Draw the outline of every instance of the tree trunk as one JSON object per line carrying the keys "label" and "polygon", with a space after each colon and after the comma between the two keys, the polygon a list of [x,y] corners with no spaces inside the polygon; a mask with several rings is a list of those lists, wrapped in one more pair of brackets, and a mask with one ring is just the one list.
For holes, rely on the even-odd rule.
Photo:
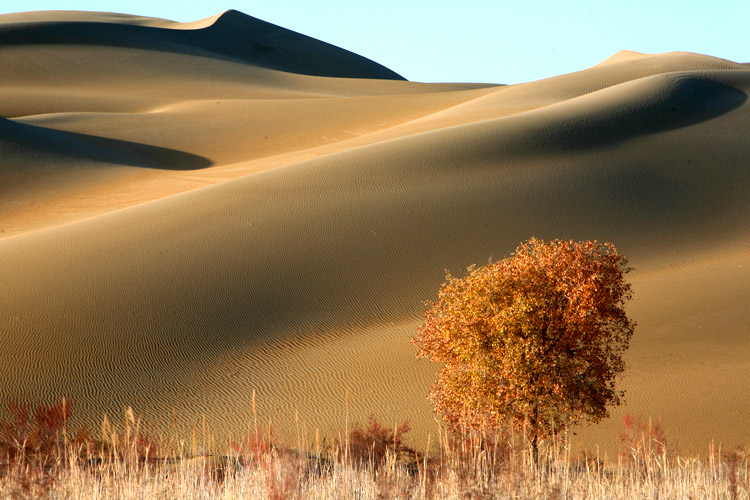
{"label": "tree trunk", "polygon": [[535,403],[532,412],[530,423],[532,431],[532,438],[531,442],[532,448],[532,456],[535,467],[538,467],[538,420],[539,416],[538,403]]}

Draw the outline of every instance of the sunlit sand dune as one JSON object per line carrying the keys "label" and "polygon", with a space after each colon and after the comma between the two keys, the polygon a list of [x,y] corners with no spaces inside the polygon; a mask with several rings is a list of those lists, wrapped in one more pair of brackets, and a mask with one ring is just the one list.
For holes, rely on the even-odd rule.
{"label": "sunlit sand dune", "polygon": [[733,446],[750,438],[750,218],[749,67],[699,54],[618,54],[589,70],[513,86],[413,83],[372,61],[230,10],[214,18],[187,24],[114,14],[59,12],[0,15],[0,114],[0,261],[4,270],[0,288],[0,397],[53,400],[65,396],[76,401],[79,421],[96,429],[103,412],[114,418],[130,405],[155,429],[190,429],[205,417],[217,437],[242,434],[253,422],[253,392],[262,422],[274,421],[290,439],[298,431],[331,433],[374,412],[389,423],[409,418],[414,442],[422,447],[437,425],[425,397],[436,369],[416,359],[409,340],[420,323],[423,300],[434,299],[446,268],[459,275],[466,266],[503,258],[528,237],[611,240],[632,261],[635,298],[629,309],[638,323],[622,383],[628,403],[600,425],[577,432],[585,444],[614,445],[624,412],[664,415],[667,432],[682,451],[702,451],[711,440]]}

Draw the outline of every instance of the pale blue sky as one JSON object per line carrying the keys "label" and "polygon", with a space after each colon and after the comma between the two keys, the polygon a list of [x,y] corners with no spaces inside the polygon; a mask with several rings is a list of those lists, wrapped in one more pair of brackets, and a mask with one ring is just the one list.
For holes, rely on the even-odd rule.
{"label": "pale blue sky", "polygon": [[717,0],[712,2],[641,0],[618,1],[486,0],[446,1],[372,0],[365,2],[354,0],[282,0],[264,1],[236,0],[232,3],[129,0],[1,0],[0,13],[34,10],[96,10],[158,17],[184,22],[205,18],[231,8],[342,47],[382,63],[410,80],[434,82],[439,81],[518,83],[575,71],[594,65],[621,49],[652,53],[680,50],[703,53],[740,62],[750,62],[750,39],[747,35],[750,16],[750,0]]}

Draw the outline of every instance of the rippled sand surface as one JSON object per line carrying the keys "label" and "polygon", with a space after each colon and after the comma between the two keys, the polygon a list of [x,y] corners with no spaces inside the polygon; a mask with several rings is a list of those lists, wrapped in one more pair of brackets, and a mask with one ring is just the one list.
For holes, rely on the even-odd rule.
{"label": "rippled sand surface", "polygon": [[371,60],[232,11],[188,24],[115,14],[44,12],[0,16],[0,347],[0,399],[56,400],[66,395],[76,403],[78,419],[97,430],[103,413],[117,419],[129,405],[154,429],[189,429],[206,420],[217,437],[243,434],[253,422],[252,395],[257,394],[258,419],[276,423],[285,435],[331,433],[374,412],[387,422],[411,420],[413,442],[424,444],[437,425],[425,397],[436,371],[428,362],[416,360],[409,340],[421,322],[422,301],[435,298],[446,268],[459,275],[468,265],[503,258],[528,237],[610,240],[632,261],[635,298],[630,310],[637,323],[622,383],[628,402],[607,421],[578,433],[585,442],[613,446],[625,412],[662,415],[667,433],[682,451],[703,451],[711,440],[732,446],[750,439],[750,106],[750,66],[691,53],[649,55],[623,52],[585,71],[512,86],[412,83]]}

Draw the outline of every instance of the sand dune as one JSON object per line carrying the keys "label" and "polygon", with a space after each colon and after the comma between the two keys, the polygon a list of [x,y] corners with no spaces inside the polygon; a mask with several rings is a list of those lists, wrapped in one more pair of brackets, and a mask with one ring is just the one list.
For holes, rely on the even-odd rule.
{"label": "sand dune", "polygon": [[458,273],[470,264],[504,257],[528,237],[612,240],[636,267],[632,313],[637,323],[623,383],[629,403],[600,425],[578,433],[585,442],[612,446],[624,411],[666,416],[665,427],[683,451],[701,451],[711,439],[733,445],[750,437],[750,364],[750,179],[748,142],[750,70],[744,65],[696,54],[619,54],[588,70],[515,86],[413,83],[366,59],[232,11],[213,18],[188,24],[111,14],[58,12],[0,15],[0,68],[9,78],[0,83],[0,193],[0,254],[5,278],[0,282],[0,397],[55,398],[67,396],[78,402],[80,419],[96,428],[102,412],[117,416],[129,404],[153,426],[170,429],[172,411],[187,430],[205,415],[218,436],[243,432],[251,421],[252,391],[257,391],[261,419],[274,419],[293,437],[297,412],[308,433],[343,428],[348,397],[350,418],[362,420],[371,410],[389,421],[409,417],[417,443],[436,427],[426,396],[435,368],[415,359],[409,339],[419,324],[423,300],[434,298],[446,268]]}
{"label": "sand dune", "polygon": [[119,22],[122,16],[82,16],[78,20],[66,15],[64,20],[39,16],[26,22],[0,22],[0,41],[3,45],[46,46],[92,45],[110,47],[123,47],[226,59],[289,72],[332,77],[402,79],[399,75],[373,61],[331,45],[254,18],[233,10],[229,10],[205,23],[178,29],[163,28],[144,22]]}

